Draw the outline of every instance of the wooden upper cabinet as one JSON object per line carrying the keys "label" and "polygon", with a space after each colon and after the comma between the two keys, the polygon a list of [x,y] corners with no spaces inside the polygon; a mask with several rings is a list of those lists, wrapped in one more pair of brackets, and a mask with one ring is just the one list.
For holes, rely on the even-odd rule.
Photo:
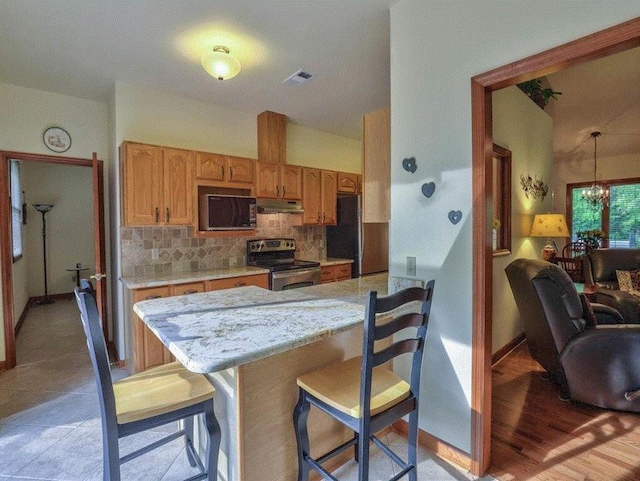
{"label": "wooden upper cabinet", "polygon": [[302,168],[297,166],[285,165],[280,165],[280,171],[281,197],[288,200],[300,200],[302,197]]}
{"label": "wooden upper cabinet", "polygon": [[304,207],[303,220],[303,224],[336,225],[337,173],[332,171],[327,171],[311,168],[303,168],[303,209]]}
{"label": "wooden upper cabinet", "polygon": [[196,178],[205,180],[230,182],[239,183],[254,183],[254,165],[255,161],[253,159],[202,152],[197,152],[195,161],[196,167]]}
{"label": "wooden upper cabinet", "polygon": [[271,163],[257,162],[256,191],[256,197],[277,199],[298,200],[302,199],[302,168],[297,166],[290,166]]}
{"label": "wooden upper cabinet", "polygon": [[351,173],[339,172],[336,174],[338,175],[337,180],[338,184],[337,189],[338,193],[348,193],[355,194],[360,193],[360,175]]}
{"label": "wooden upper cabinet", "polygon": [[333,225],[337,224],[337,172],[329,171],[321,171],[321,200],[322,222],[323,225]]}
{"label": "wooden upper cabinet", "polygon": [[250,183],[254,183],[254,166],[255,162],[253,159],[231,156],[226,156],[228,171],[228,182]]}
{"label": "wooden upper cabinet", "polygon": [[321,224],[321,172],[319,169],[307,168],[303,168],[303,195],[302,199],[304,212],[303,213],[303,224]]}
{"label": "wooden upper cabinet", "polygon": [[257,162],[256,189],[256,197],[267,198],[272,198],[274,199],[279,198],[280,191],[279,178],[279,164],[261,162]]}
{"label": "wooden upper cabinet", "polygon": [[287,117],[285,115],[270,111],[265,111],[257,116],[258,150],[258,160],[262,162],[271,162],[275,163],[286,164],[286,121]]}
{"label": "wooden upper cabinet", "polygon": [[123,217],[125,225],[156,225],[160,219],[160,210],[163,206],[163,160],[161,147],[126,142],[121,148],[121,157],[123,165],[123,176],[124,208]]}
{"label": "wooden upper cabinet", "polygon": [[203,179],[215,181],[222,181],[225,177],[225,166],[226,160],[225,156],[217,154],[201,152],[196,152],[196,177],[199,179]]}
{"label": "wooden upper cabinet", "polygon": [[162,222],[168,225],[184,225],[191,224],[193,211],[192,207],[193,177],[193,152],[185,150],[164,148],[163,153],[164,183],[164,210],[161,214]]}
{"label": "wooden upper cabinet", "polygon": [[363,207],[363,222],[372,223],[381,223],[388,222],[390,217],[390,110],[388,107],[363,116],[363,139],[362,146],[363,150],[362,183]]}

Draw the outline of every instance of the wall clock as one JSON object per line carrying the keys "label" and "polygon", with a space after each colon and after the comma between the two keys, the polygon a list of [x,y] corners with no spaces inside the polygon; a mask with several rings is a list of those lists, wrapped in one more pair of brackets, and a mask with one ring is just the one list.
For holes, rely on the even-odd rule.
{"label": "wall clock", "polygon": [[51,127],[44,131],[43,140],[47,148],[55,152],[59,153],[66,152],[70,148],[71,144],[71,138],[69,134],[63,129],[59,127]]}

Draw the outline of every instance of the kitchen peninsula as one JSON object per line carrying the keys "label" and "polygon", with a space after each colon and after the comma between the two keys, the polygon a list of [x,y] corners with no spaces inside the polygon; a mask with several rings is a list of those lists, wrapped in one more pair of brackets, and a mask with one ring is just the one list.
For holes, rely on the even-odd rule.
{"label": "kitchen peninsula", "polygon": [[[137,302],[134,311],[180,362],[192,371],[206,373],[217,390],[215,401],[216,411],[223,433],[219,466],[221,478],[230,481],[295,480],[297,475],[297,455],[291,415],[297,400],[296,377],[301,374],[361,353],[364,307],[367,291],[374,290],[386,295],[387,275],[383,274],[293,290],[276,292],[253,286]],[[309,420],[309,432],[314,450],[327,450],[352,435],[340,425],[312,410]]]}

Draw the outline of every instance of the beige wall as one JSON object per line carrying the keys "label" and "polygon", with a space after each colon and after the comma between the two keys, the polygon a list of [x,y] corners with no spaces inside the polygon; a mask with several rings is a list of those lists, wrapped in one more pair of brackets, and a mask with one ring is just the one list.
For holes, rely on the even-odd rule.
{"label": "beige wall", "polygon": [[25,250],[28,255],[27,273],[29,297],[44,296],[44,281],[42,243],[42,214],[33,208],[33,203],[50,203],[55,205],[46,215],[47,241],[47,264],[48,294],[71,293],[76,285],[73,279],[75,272],[66,272],[78,263],[91,269],[82,273],[85,277],[94,273],[95,259],[94,250],[92,172],[92,168],[35,162],[23,162],[24,186],[28,207],[28,221],[25,238]]}
{"label": "beige wall", "polygon": [[[418,0],[401,0],[391,6],[390,42],[391,46],[391,173],[390,278],[406,276],[406,256],[417,256],[417,278],[437,279],[425,355],[420,424],[421,428],[466,452],[471,452],[472,349],[472,218],[474,206],[472,196],[472,140],[470,79],[476,75],[630,19],[640,15],[640,2],[631,0],[603,3],[595,0],[554,2],[552,8],[543,0],[505,2],[501,0],[433,2]],[[411,156],[417,159],[418,169],[414,175],[401,168],[401,159]],[[420,194],[420,186],[427,181],[435,181],[437,190],[429,200]],[[463,219],[454,226],[447,218],[450,210],[461,210]]]}
{"label": "beige wall", "polygon": [[[2,114],[0,118],[0,149],[4,150],[51,155],[58,155],[90,159],[94,150],[100,159],[109,162],[108,127],[108,112],[106,103],[98,102],[27,88],[6,84],[0,84],[0,105],[2,105]],[[69,133],[72,139],[72,144],[69,150],[62,154],[57,154],[47,149],[42,141],[43,132],[49,127],[54,125],[62,127]],[[4,332],[0,328],[0,360],[5,360],[4,341]],[[2,322],[2,313],[0,309],[0,322]],[[35,218],[30,211],[30,219]]]}
{"label": "beige wall", "polygon": [[361,173],[361,141],[331,134],[288,122],[287,127],[287,163],[308,167],[320,167],[324,169],[355,173]]}
{"label": "beige wall", "polygon": [[554,178],[553,167],[553,126],[551,118],[515,86],[493,92],[493,142],[512,151],[511,205],[512,209],[512,247],[511,254],[493,258],[493,311],[492,352],[494,353],[514,339],[523,332],[519,314],[504,269],[509,263],[518,258],[540,258],[540,251],[547,239],[529,237],[533,215],[550,211],[552,202],[551,190],[544,200],[526,198],[520,184],[520,175],[527,175],[544,181],[547,185],[551,186]]}

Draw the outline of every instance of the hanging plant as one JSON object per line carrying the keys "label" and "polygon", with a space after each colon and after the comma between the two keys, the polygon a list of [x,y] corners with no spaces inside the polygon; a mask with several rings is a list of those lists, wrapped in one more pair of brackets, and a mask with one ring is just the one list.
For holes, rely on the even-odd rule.
{"label": "hanging plant", "polygon": [[557,92],[550,88],[543,88],[542,83],[542,79],[539,78],[517,84],[518,88],[522,91],[538,105],[542,110],[547,106],[551,99],[557,99],[557,96],[563,94],[561,92]]}

